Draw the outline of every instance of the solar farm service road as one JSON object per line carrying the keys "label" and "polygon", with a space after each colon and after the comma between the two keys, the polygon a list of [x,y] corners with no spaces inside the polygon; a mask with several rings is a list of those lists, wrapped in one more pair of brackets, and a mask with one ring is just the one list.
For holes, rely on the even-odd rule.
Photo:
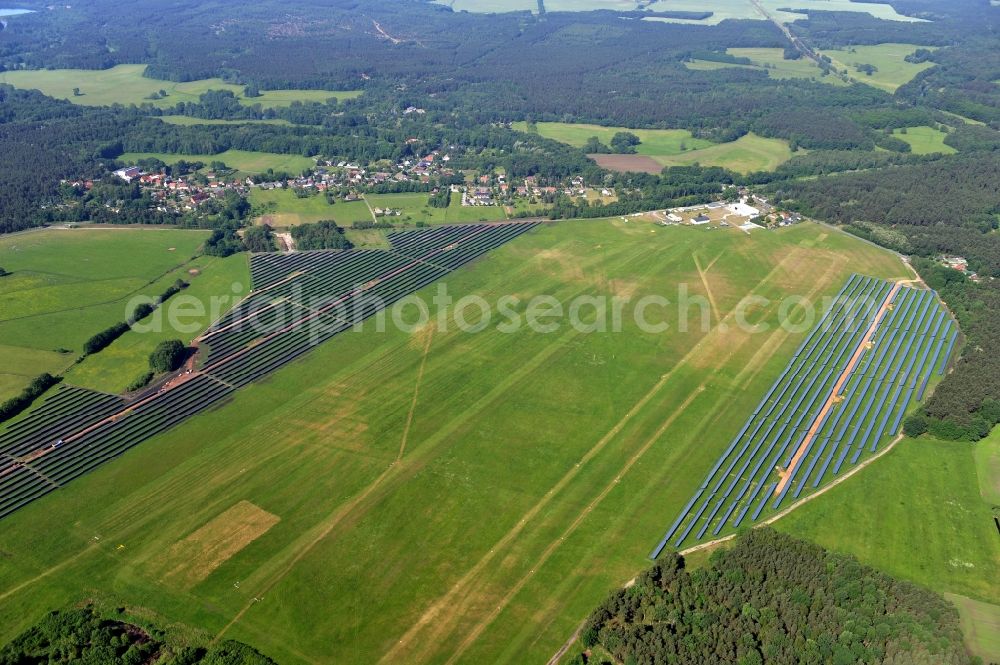
{"label": "solar farm service road", "polygon": [[829,412],[837,402],[842,390],[872,339],[879,325],[887,313],[892,307],[891,303],[903,285],[897,281],[884,299],[876,316],[863,336],[849,362],[841,374],[821,409],[817,414],[812,425],[803,439],[786,470],[781,474],[781,478],[774,490],[774,495],[780,495],[793,476],[796,468],[805,455],[822,426]]}

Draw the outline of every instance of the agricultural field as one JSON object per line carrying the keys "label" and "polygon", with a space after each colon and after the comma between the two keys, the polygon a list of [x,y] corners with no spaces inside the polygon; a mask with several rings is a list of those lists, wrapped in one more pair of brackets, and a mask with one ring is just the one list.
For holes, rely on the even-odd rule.
{"label": "agricultural field", "polygon": [[118,157],[119,162],[134,163],[138,160],[156,158],[170,165],[182,160],[203,162],[207,167],[212,161],[221,161],[231,168],[245,174],[258,174],[271,170],[298,174],[305,170],[315,167],[315,160],[299,155],[236,150],[227,150],[217,154],[127,153]]}
{"label": "agricultural field", "polygon": [[953,154],[958,151],[944,143],[947,134],[937,128],[928,126],[905,127],[905,134],[902,129],[895,129],[892,134],[910,144],[913,154],[929,154],[934,153]]}
{"label": "agricultural field", "polygon": [[169,124],[185,126],[206,125],[234,125],[257,124],[267,124],[285,126],[289,126],[293,123],[283,119],[238,120],[206,119],[180,115],[164,115],[159,117],[160,120]]}
{"label": "agricultural field", "polygon": [[668,545],[680,549],[687,543],[713,537],[769,516],[807,491],[807,495],[859,462],[863,455],[874,453],[897,435],[909,407],[922,400],[933,376],[943,376],[959,331],[933,291],[916,289],[854,274],[819,322],[718,460],[652,554],[653,559]]}
{"label": "agricultural field", "polygon": [[[445,208],[435,208],[428,205],[429,193],[402,193],[400,194],[366,194],[365,198],[372,209],[378,208],[400,210],[402,215],[383,218],[384,220],[394,224],[412,224],[416,222],[424,222],[430,224],[442,224],[447,222],[449,210]],[[452,198],[460,198],[460,195],[453,194]]]}
{"label": "agricultural field", "polygon": [[[855,555],[862,562],[946,594],[958,605],[967,635],[974,635],[969,645],[989,660],[999,657],[995,628],[1000,609],[1000,544],[990,504],[980,495],[975,450],[980,444],[934,440],[925,436],[919,439],[906,439],[860,474],[831,489],[822,499],[805,505],[775,523],[775,528],[810,540],[826,548]],[[989,440],[996,446],[996,432]]]}
{"label": "agricultural field", "polygon": [[[172,339],[181,339],[185,344],[189,343],[249,292],[251,284],[246,254],[239,254],[224,258],[203,256],[191,262],[182,277],[190,285],[170,300],[166,308],[158,310],[148,319],[143,321],[141,331],[129,331],[100,353],[87,358],[68,372],[65,379],[68,384],[109,393],[122,393],[130,384],[147,370],[149,356],[159,342]],[[171,312],[184,314],[176,318],[177,328],[172,321]]]}
{"label": "agricultural field", "polygon": [[[672,325],[667,333],[641,330],[633,321],[636,297],[674,293],[680,283],[711,300],[722,322],[732,321],[737,303],[748,293],[773,299],[749,318],[774,323],[781,295],[833,295],[854,270],[887,279],[902,278],[906,270],[895,256],[812,223],[755,235],[615,220],[594,220],[541,225],[446,279],[452,296],[479,294],[491,302],[508,293],[522,300],[545,293],[564,303],[581,294],[629,297],[621,333],[587,334],[564,324],[547,333],[522,326],[509,333],[489,324],[478,334],[457,331],[454,310],[443,316],[448,328],[420,324],[415,306],[401,314],[414,327],[344,332],[267,378],[229,395],[225,403],[122,454],[119,458],[4,519],[6,560],[0,574],[0,639],[7,639],[48,610],[86,597],[144,607],[154,616],[249,642],[280,662],[537,662],[547,660],[606,593],[645,567],[665,514],[678,509],[800,343],[801,335],[774,327],[756,335],[732,326],[679,333],[679,314],[670,307],[650,317]],[[270,284],[293,264],[260,265],[254,276]],[[436,321],[433,284],[420,292]],[[325,621],[313,622],[314,607],[326,607]],[[475,308],[465,311],[467,321],[479,321]]]}
{"label": "agricultural field", "polygon": [[0,237],[0,265],[12,274],[0,280],[0,390],[18,392],[35,376],[43,372],[63,371],[73,364],[90,336],[125,318],[127,301],[136,294],[159,295],[176,279],[187,276],[188,263],[209,234],[204,231],[117,227],[105,229],[47,230]]}
{"label": "agricultural field", "polygon": [[670,156],[658,156],[654,159],[663,166],[690,165],[696,163],[706,166],[719,166],[743,173],[774,169],[792,157],[792,152],[786,140],[761,137],[753,133],[749,133],[734,141]]}
{"label": "agricultural field", "polygon": [[[635,155],[591,155],[602,167],[622,171],[641,171],[657,173],[665,166],[684,165],[699,163],[705,166],[720,166],[741,172],[771,170],[790,158],[792,153],[786,140],[764,138],[751,133],[731,142],[719,144],[695,138],[686,130],[635,130],[627,128],[565,123],[541,123],[535,125],[540,135],[581,148],[591,136],[596,136],[606,143],[617,131],[628,131],[640,136],[641,142]],[[514,129],[528,132],[527,122],[514,123]]]}
{"label": "agricultural field", "polygon": [[693,70],[711,70],[734,67],[762,71],[766,71],[769,77],[775,79],[803,78],[836,85],[847,85],[842,79],[834,75],[828,75],[824,76],[818,65],[810,59],[805,57],[795,60],[787,60],[783,58],[784,49],[772,48],[730,48],[725,52],[736,57],[751,59],[753,64],[737,64],[700,60],[695,60],[685,63],[686,67]]}
{"label": "agricultural field", "polygon": [[974,448],[974,454],[981,494],[984,501],[995,509],[1000,509],[1000,429],[995,429],[989,436],[977,442]]}
{"label": "agricultural field", "polygon": [[[653,156],[678,154],[684,151],[708,147],[714,145],[710,141],[694,138],[688,130],[677,129],[665,130],[635,129],[584,124],[545,122],[539,122],[534,124],[534,129],[539,135],[568,144],[574,147],[583,147],[589,138],[596,136],[602,143],[609,144],[616,132],[630,132],[639,137],[641,141],[636,154]],[[515,122],[512,127],[514,130],[527,132],[531,130],[526,122]]]}
{"label": "agricultural field", "polygon": [[340,219],[350,210],[358,209],[358,214],[348,214],[352,222],[360,213],[360,207],[364,208],[364,219],[371,222],[372,216],[362,201],[361,206],[357,206],[353,203],[339,202],[331,206],[322,193],[302,198],[296,196],[295,192],[289,189],[277,189],[265,190],[258,188],[252,188],[249,199],[259,223],[265,223],[275,228],[283,228],[325,220],[335,219],[342,225],[349,224],[348,220]]}
{"label": "agricultural field", "polygon": [[258,212],[258,223],[265,223],[275,228],[284,228],[326,220],[334,220],[342,226],[347,227],[354,222],[369,222],[374,221],[373,215],[365,200],[347,201],[339,201],[332,205],[328,204],[323,194],[301,198],[297,197],[292,190],[284,189],[263,190],[255,188],[251,191],[250,200]]}
{"label": "agricultural field", "polygon": [[[868,46],[855,46],[845,50],[826,50],[821,53],[830,57],[835,68],[839,71],[845,70],[852,79],[893,93],[897,88],[913,79],[920,72],[933,66],[933,62],[911,63],[905,61],[905,57],[915,52],[920,46],[912,44],[888,43]],[[878,69],[870,76],[856,70],[856,65],[870,64]]]}
{"label": "agricultural field", "polygon": [[[0,73],[0,83],[8,83],[18,88],[37,89],[49,96],[91,106],[123,105],[148,103],[160,108],[169,108],[180,102],[197,102],[201,94],[210,90],[230,90],[247,105],[260,105],[263,109],[290,106],[293,101],[309,101],[324,102],[329,98],[350,99],[359,96],[361,91],[285,90],[261,91],[261,97],[244,98],[244,86],[229,84],[220,79],[208,79],[180,83],[143,77],[146,65],[119,65],[105,70],[81,70],[73,69],[9,71]],[[155,100],[147,98],[161,90],[167,91],[167,97]],[[81,95],[74,95],[74,88],[79,88]]]}
{"label": "agricultural field", "polygon": [[962,628],[966,643],[972,653],[982,658],[984,662],[995,662],[1000,655],[1000,604],[986,603],[955,594],[945,593],[945,597],[958,608]]}

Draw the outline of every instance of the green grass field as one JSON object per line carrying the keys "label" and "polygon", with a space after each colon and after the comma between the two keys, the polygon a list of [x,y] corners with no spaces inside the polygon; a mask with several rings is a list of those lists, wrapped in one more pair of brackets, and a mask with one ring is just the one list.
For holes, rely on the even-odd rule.
{"label": "green grass field", "polygon": [[893,131],[894,135],[910,144],[913,154],[928,154],[935,153],[952,154],[958,151],[943,142],[947,134],[933,127],[927,126],[907,127],[905,135],[899,128]]}
{"label": "green grass field", "polygon": [[[264,109],[288,106],[294,101],[310,101],[325,102],[328,98],[348,99],[360,96],[360,91],[281,90],[263,91],[260,97],[244,98],[244,86],[229,84],[219,79],[209,79],[180,83],[143,77],[146,65],[120,65],[106,70],[81,70],[71,69],[10,71],[0,73],[0,82],[28,89],[37,89],[47,95],[85,105],[104,106],[116,103],[127,105],[149,103],[160,108],[173,107],[179,102],[197,102],[200,95],[209,90],[230,90],[247,105],[261,105]],[[157,100],[147,99],[150,95],[161,90],[167,91],[167,97]],[[81,96],[73,95],[73,88],[80,88]]]}
{"label": "green grass field", "polygon": [[1000,428],[994,428],[990,435],[975,444],[974,449],[974,454],[981,495],[984,501],[992,507],[1000,509]]}
{"label": "green grass field", "polygon": [[[913,44],[888,43],[869,46],[857,46],[844,50],[826,50],[822,52],[833,60],[834,66],[838,71],[846,69],[852,79],[893,93],[898,87],[910,81],[920,72],[935,65],[931,62],[915,63],[906,62],[904,58],[920,47]],[[856,70],[857,64],[872,64],[878,69],[870,76]]]}
{"label": "green grass field", "polygon": [[736,57],[749,58],[753,63],[752,65],[727,63],[699,60],[694,60],[684,64],[687,68],[695,70],[712,70],[733,67],[766,71],[769,77],[775,79],[803,78],[836,85],[847,85],[839,77],[832,75],[823,76],[821,71],[815,62],[807,58],[802,58],[795,60],[786,60],[783,56],[784,50],[777,48],[729,48],[726,52]]}
{"label": "green grass field", "polygon": [[159,294],[176,279],[186,275],[186,265],[207,236],[208,232],[165,229],[116,227],[107,229],[46,230],[0,237],[0,265],[13,274],[0,280],[0,391],[19,392],[33,377],[42,372],[62,371],[72,364],[90,336],[125,318],[128,300],[136,294]]}
{"label": "green grass field", "polygon": [[252,120],[227,120],[217,119],[211,120],[179,115],[165,115],[158,118],[169,124],[185,126],[206,125],[233,125],[256,124],[267,124],[285,126],[289,126],[293,124],[286,120],[280,119]]}
{"label": "green grass field", "polygon": [[170,165],[182,160],[203,162],[207,165],[214,161],[221,161],[231,168],[246,174],[264,173],[269,169],[297,174],[315,166],[315,160],[299,155],[236,150],[228,150],[214,155],[202,154],[140,153],[124,153],[118,159],[123,162],[132,163],[142,159],[156,158]]}
{"label": "green grass field", "polygon": [[[704,140],[693,138],[688,130],[636,130],[614,127],[565,123],[549,123],[541,122],[536,125],[538,133],[543,136],[566,143],[575,147],[582,147],[589,138],[596,135],[604,142],[609,141],[616,131],[629,131],[635,133],[643,141],[638,147],[638,154],[650,157],[664,166],[689,165],[697,162],[704,166],[720,166],[744,173],[761,170],[772,170],[792,156],[787,140],[764,138],[751,133],[729,143],[717,144]],[[514,129],[528,131],[528,123],[520,122],[513,125]],[[781,50],[773,49],[752,49],[757,50]]]}
{"label": "green grass field", "polygon": [[[478,334],[428,328],[343,334],[220,407],[130,451],[109,464],[2,521],[4,565],[0,567],[0,640],[6,640],[52,608],[87,598],[143,608],[166,625],[178,622],[251,643],[285,665],[315,662],[545,662],[601,598],[648,565],[646,554],[802,339],[774,325],[780,295],[832,295],[852,271],[897,278],[906,274],[897,257],[811,223],[765,233],[658,227],[650,222],[594,220],[542,226],[446,279],[451,295],[479,294],[492,303],[507,293],[526,300],[543,293],[565,303],[581,294],[636,299],[649,294],[673,295],[683,282],[696,294],[711,294],[724,320],[731,321],[738,301],[749,293],[773,299],[751,313],[750,322],[770,321],[770,331],[755,335],[732,326],[680,333],[675,309],[652,308],[648,319],[672,326],[668,333],[645,332],[633,323],[634,305],[623,306],[622,332],[586,334],[563,323],[552,333],[497,330],[496,321]],[[176,543],[212,536],[225,540],[224,554],[178,558]],[[255,539],[240,529],[247,501],[279,519]]]}
{"label": "green grass field", "polygon": [[258,216],[258,223],[265,223],[277,228],[286,228],[303,224],[332,219],[342,226],[349,226],[353,221],[366,222],[375,221],[366,201],[361,200],[345,202],[339,201],[332,205],[328,204],[325,196],[320,194],[303,198],[297,197],[291,189],[262,190],[255,187],[251,192],[250,200]]}
{"label": "green grass field", "polygon": [[831,490],[821,499],[805,505],[776,523],[776,528],[813,541],[827,548],[856,555],[862,562],[939,591],[958,594],[986,602],[1000,603],[1000,543],[990,507],[981,497],[972,444],[924,439],[904,440],[892,451],[863,472]]}
{"label": "green grass field", "polygon": [[70,384],[111,393],[122,393],[134,380],[148,370],[148,357],[158,343],[165,340],[178,339],[187,344],[235,304],[236,300],[245,296],[251,287],[247,254],[239,254],[225,258],[203,256],[190,263],[182,277],[190,286],[172,298],[166,305],[98,354],[88,357],[69,371],[65,380]]}
{"label": "green grass field", "polygon": [[945,593],[945,597],[958,607],[963,634],[967,645],[974,655],[979,656],[985,662],[996,662],[1000,655],[1000,604],[991,604],[978,601],[956,594]]}
{"label": "green grass field", "polygon": [[676,155],[655,157],[656,161],[666,166],[687,165],[698,163],[704,166],[719,166],[743,173],[765,170],[772,170],[792,157],[792,152],[786,140],[765,138],[750,133],[734,141]]}
{"label": "green grass field", "polygon": [[[609,144],[615,133],[622,131],[631,132],[640,138],[641,143],[637,148],[637,154],[653,156],[671,155],[683,152],[682,145],[689,150],[708,147],[714,145],[709,141],[694,138],[688,130],[675,129],[667,130],[632,129],[621,127],[607,127],[595,125],[568,123],[540,122],[535,125],[539,135],[577,147],[583,147],[589,138],[596,136],[602,143]],[[515,122],[512,128],[519,131],[529,131],[528,125],[524,122]]]}

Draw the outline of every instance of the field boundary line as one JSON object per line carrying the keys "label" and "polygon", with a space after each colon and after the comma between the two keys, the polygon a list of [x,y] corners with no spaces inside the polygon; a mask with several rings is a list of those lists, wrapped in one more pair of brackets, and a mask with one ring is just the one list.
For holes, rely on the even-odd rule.
{"label": "field boundary line", "polygon": [[[822,495],[850,478],[872,463],[889,453],[897,444],[906,437],[902,434],[898,434],[888,446],[820,489],[799,500],[765,520],[753,525],[752,530],[774,523],[794,510]],[[588,618],[584,618],[574,632],[553,656],[547,661],[546,665],[557,665],[562,658],[579,638]],[[726,542],[733,540],[738,535],[734,533],[720,538],[683,549],[677,552],[682,556],[686,556],[702,550],[710,549]],[[624,584],[622,588],[627,588],[635,583],[635,577]]]}

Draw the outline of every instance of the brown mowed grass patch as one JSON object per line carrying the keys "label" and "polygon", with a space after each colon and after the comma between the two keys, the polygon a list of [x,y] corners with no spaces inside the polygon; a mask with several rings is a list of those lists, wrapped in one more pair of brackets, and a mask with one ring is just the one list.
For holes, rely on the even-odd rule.
{"label": "brown mowed grass patch", "polygon": [[588,156],[603,168],[618,172],[637,172],[653,174],[660,174],[664,166],[651,157],[631,154],[592,154]]}
{"label": "brown mowed grass patch", "polygon": [[189,589],[205,579],[216,569],[279,522],[280,518],[262,509],[247,500],[242,500],[170,547],[166,554],[153,561],[152,568],[161,581],[172,586]]}

